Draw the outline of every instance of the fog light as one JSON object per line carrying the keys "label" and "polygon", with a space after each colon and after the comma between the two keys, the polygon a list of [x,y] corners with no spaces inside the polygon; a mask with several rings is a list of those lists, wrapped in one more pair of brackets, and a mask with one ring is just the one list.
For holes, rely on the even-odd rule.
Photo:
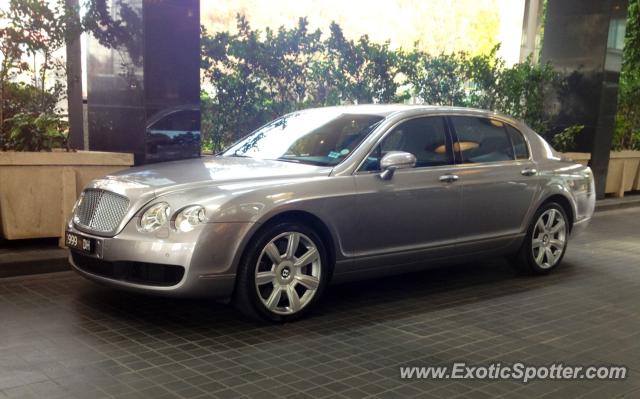
{"label": "fog light", "polygon": [[194,205],[185,208],[178,212],[174,220],[174,226],[176,230],[184,232],[188,232],[194,229],[196,225],[202,224],[206,222],[206,215],[205,210],[202,206]]}
{"label": "fog light", "polygon": [[144,232],[152,232],[158,229],[166,223],[169,218],[170,212],[170,208],[169,204],[165,202],[161,202],[153,205],[148,208],[142,215],[140,221],[140,230]]}

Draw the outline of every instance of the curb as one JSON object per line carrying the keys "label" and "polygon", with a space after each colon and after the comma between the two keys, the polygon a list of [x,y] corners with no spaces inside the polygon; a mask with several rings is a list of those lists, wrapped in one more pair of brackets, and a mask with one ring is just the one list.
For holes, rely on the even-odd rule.
{"label": "curb", "polygon": [[0,256],[0,278],[39,274],[55,272],[67,271],[71,269],[67,258],[67,250],[56,249],[55,250],[29,251],[25,253],[14,253]]}
{"label": "curb", "polygon": [[614,210],[625,209],[637,207],[640,207],[640,198],[634,198],[627,200],[623,199],[609,202],[606,202],[610,200],[604,200],[600,203],[596,202],[595,212],[600,212]]}

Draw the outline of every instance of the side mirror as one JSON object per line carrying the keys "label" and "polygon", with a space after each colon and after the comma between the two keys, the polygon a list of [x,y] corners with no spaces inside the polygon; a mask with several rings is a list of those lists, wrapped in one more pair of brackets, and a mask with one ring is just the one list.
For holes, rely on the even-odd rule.
{"label": "side mirror", "polygon": [[388,180],[392,178],[395,170],[400,169],[414,168],[416,164],[416,157],[412,154],[407,152],[397,151],[393,151],[388,153],[381,159],[380,164],[382,172],[379,177],[384,180]]}

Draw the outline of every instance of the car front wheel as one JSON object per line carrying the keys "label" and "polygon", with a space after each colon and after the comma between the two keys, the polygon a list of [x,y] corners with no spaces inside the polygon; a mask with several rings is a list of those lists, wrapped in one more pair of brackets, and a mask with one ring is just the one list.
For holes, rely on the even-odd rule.
{"label": "car front wheel", "polygon": [[561,261],[565,253],[568,241],[569,231],[569,224],[568,219],[564,210],[560,205],[554,202],[550,202],[545,204],[537,211],[529,228],[523,244],[518,255],[517,260],[519,266],[523,266],[525,270],[537,274],[543,274],[547,273],[556,267]]}
{"label": "car front wheel", "polygon": [[327,280],[327,259],[325,249],[321,239],[313,230],[302,224],[291,222],[280,222],[261,231],[249,247],[239,270],[235,301],[241,311],[252,318],[257,317],[273,321],[284,321],[300,317],[314,305],[321,295]]}

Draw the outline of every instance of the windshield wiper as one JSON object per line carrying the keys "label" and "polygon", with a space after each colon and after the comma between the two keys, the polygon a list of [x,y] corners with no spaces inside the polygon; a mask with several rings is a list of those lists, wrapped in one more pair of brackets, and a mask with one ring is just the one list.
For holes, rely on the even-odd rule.
{"label": "windshield wiper", "polygon": [[307,160],[303,159],[285,158],[280,157],[280,158],[273,159],[271,160],[286,162],[300,164],[304,164],[316,166],[328,166],[326,163],[318,161]]}
{"label": "windshield wiper", "polygon": [[297,159],[283,158],[277,158],[273,160],[279,161],[295,163],[301,163],[303,162]]}

